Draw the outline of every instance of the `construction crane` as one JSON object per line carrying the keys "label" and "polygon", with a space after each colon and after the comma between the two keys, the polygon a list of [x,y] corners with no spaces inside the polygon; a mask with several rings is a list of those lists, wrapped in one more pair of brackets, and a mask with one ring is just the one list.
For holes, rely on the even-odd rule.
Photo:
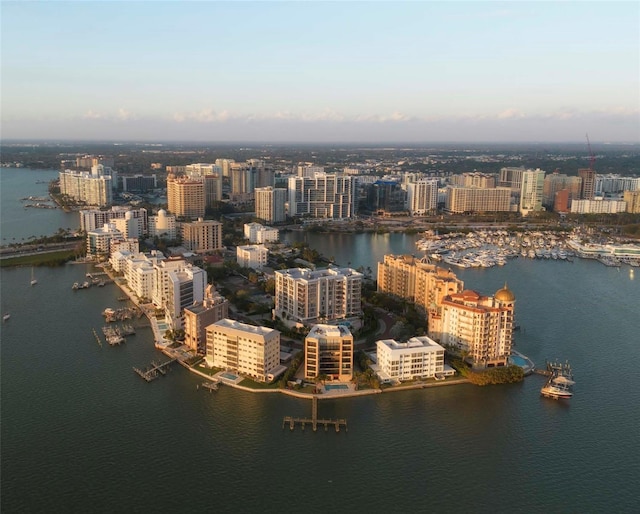
{"label": "construction crane", "polygon": [[596,159],[596,157],[593,152],[590,143],[589,138],[587,132],[586,137],[589,153],[589,170],[593,171],[594,170],[594,166]]}

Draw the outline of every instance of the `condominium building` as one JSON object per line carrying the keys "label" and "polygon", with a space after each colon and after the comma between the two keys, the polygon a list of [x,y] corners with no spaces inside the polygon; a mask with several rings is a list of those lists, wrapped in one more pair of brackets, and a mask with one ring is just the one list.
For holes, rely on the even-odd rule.
{"label": "condominium building", "polygon": [[264,187],[262,188],[256,188],[254,192],[255,196],[255,209],[256,217],[262,220],[272,223],[278,223],[286,221],[286,214],[285,205],[287,201],[287,197],[288,193],[287,189],[270,187]]}
{"label": "condominium building", "polygon": [[571,204],[571,213],[588,214],[588,213],[609,214],[621,213],[627,211],[627,203],[623,200],[619,200],[607,199],[599,197],[591,200],[573,200]]}
{"label": "condominium building", "polygon": [[166,257],[160,252],[154,251],[148,254],[138,252],[124,251],[118,244],[118,250],[111,253],[110,263],[116,272],[122,272],[126,281],[128,289],[134,293],[143,303],[149,302],[153,295],[155,275],[155,266]]}
{"label": "condominium building", "polygon": [[640,190],[640,177],[626,177],[616,174],[596,174],[595,179],[595,195],[618,194],[628,191],[635,191]]}
{"label": "condominium building", "polygon": [[447,186],[446,193],[445,210],[451,213],[492,212],[506,212],[511,210],[511,189],[507,187],[500,187],[489,189],[474,188],[457,186]]}
{"label": "condominium building", "polygon": [[500,169],[499,176],[498,187],[508,187],[516,191],[520,191],[522,182],[522,174],[525,170],[525,167],[505,167]]}
{"label": "condominium building", "polygon": [[224,249],[222,238],[222,223],[214,220],[204,220],[200,217],[197,221],[180,224],[183,246],[192,252],[201,253],[220,251]]}
{"label": "condominium building", "polygon": [[279,238],[279,230],[274,228],[265,226],[258,223],[248,223],[244,225],[244,236],[252,243],[256,243],[277,242]]}
{"label": "condominium building", "polygon": [[168,211],[178,217],[193,218],[203,218],[205,214],[205,191],[204,180],[201,178],[194,178],[169,176],[167,179],[167,191]]}
{"label": "condominium building", "polygon": [[467,360],[471,362],[473,366],[481,368],[507,365],[513,343],[513,336],[515,296],[505,285],[503,289],[498,290],[493,297],[483,296],[472,290],[466,290],[460,293],[447,296],[442,301],[442,329],[439,343],[446,347],[450,346],[465,355]]}
{"label": "condominium building", "polygon": [[102,259],[108,259],[110,256],[112,240],[123,240],[125,239],[122,233],[116,228],[114,224],[108,223],[103,225],[103,227],[92,230],[87,233],[87,238],[86,242],[87,246],[87,255],[91,257]]}
{"label": "condominium building", "polygon": [[623,195],[623,199],[626,203],[626,212],[633,213],[640,213],[640,190],[636,190],[634,191],[625,191]]}
{"label": "condominium building", "polygon": [[156,307],[164,309],[166,318],[172,329],[182,329],[182,319],[183,309],[197,302],[203,302],[204,294],[207,283],[207,275],[205,271],[187,262],[181,258],[170,258],[158,262],[154,266],[155,275],[153,281],[152,301]]}
{"label": "condominium building", "polygon": [[464,288],[463,280],[458,279],[453,271],[429,263],[427,259],[417,259],[413,256],[405,255],[397,256],[385,254],[383,262],[378,263],[377,277],[378,291],[398,297],[414,303],[417,308],[428,315],[430,333],[438,330],[439,325],[438,321],[441,314],[440,301],[447,295],[461,292]]}
{"label": "condominium building", "polygon": [[556,199],[556,193],[563,190],[567,190],[568,200],[578,199],[580,195],[580,191],[582,180],[580,177],[566,175],[555,172],[545,176],[543,184],[543,205],[547,207],[553,207]]}
{"label": "condominium building", "polygon": [[308,215],[313,218],[321,218],[342,219],[352,217],[356,211],[356,198],[355,191],[356,179],[351,176],[317,173],[312,177],[290,177],[288,181],[288,191],[289,213],[292,217]]}
{"label": "condominium building", "polygon": [[204,300],[184,308],[184,321],[185,343],[190,349],[204,355],[206,347],[206,327],[220,320],[228,317],[229,303],[224,297],[217,292],[211,283],[206,287]]}
{"label": "condominium building", "polygon": [[68,170],[59,173],[60,191],[62,195],[67,195],[77,201],[82,202],[90,206],[103,207],[110,205],[113,201],[113,183],[112,176],[107,174],[99,175],[83,171],[77,171]]}
{"label": "condominium building", "polygon": [[578,176],[582,179],[580,195],[580,199],[589,200],[593,199],[595,196],[595,184],[596,174],[594,170],[589,168],[583,169],[578,169]]}
{"label": "condominium building", "polygon": [[361,291],[363,275],[350,268],[341,268],[331,267],[323,270],[312,270],[301,268],[297,268],[275,271],[275,302],[274,315],[286,320],[306,324],[311,324],[320,320],[327,321],[347,318],[362,315]]}
{"label": "condominium building", "polygon": [[206,326],[206,346],[205,361],[209,367],[220,368],[249,377],[260,382],[270,382],[285,369],[280,364],[280,331],[271,328],[250,325],[226,318]]}
{"label": "condominium building", "polygon": [[315,324],[305,338],[304,349],[304,368],[305,378],[312,379],[323,375],[333,380],[344,381],[350,381],[353,375],[353,361],[354,343],[353,336],[346,326],[337,325]]}
{"label": "condominium building", "polygon": [[534,170],[526,170],[522,175],[522,183],[521,188],[519,209],[521,214],[525,216],[533,212],[538,212],[543,210],[542,204],[545,173],[543,170],[538,169]]}
{"label": "condominium building", "polygon": [[80,224],[80,229],[87,232],[103,226],[117,219],[124,218],[128,216],[136,220],[137,228],[137,232],[141,235],[146,235],[148,232],[148,214],[146,209],[142,208],[136,209],[126,206],[113,206],[108,210],[100,210],[96,209],[84,210],[79,210]]}
{"label": "condominium building", "polygon": [[310,178],[314,177],[317,173],[324,174],[325,171],[323,166],[319,166],[312,163],[301,163],[297,165],[296,173],[298,177],[306,177]]}
{"label": "condominium building", "polygon": [[489,188],[496,188],[496,183],[495,176],[489,174],[477,172],[473,172],[471,173],[463,173],[459,175],[453,175],[451,178],[451,184],[466,187]]}
{"label": "condominium building", "polygon": [[445,368],[444,358],[446,353],[444,348],[428,337],[414,337],[403,343],[399,343],[392,339],[376,341],[377,374],[382,382],[400,382],[410,380],[433,378],[439,375],[452,375],[456,372],[449,367]]}
{"label": "condominium building", "polygon": [[438,204],[438,179],[420,179],[415,182],[409,182],[407,185],[407,208],[412,216],[418,216],[436,212]]}
{"label": "condominium building", "polygon": [[242,246],[237,246],[236,255],[238,265],[244,268],[250,268],[259,270],[266,266],[268,259],[268,249],[263,245],[240,245]]}
{"label": "condominium building", "polygon": [[168,214],[166,210],[160,209],[155,216],[149,216],[149,236],[163,238],[171,241],[176,239],[177,235],[177,226],[176,215]]}

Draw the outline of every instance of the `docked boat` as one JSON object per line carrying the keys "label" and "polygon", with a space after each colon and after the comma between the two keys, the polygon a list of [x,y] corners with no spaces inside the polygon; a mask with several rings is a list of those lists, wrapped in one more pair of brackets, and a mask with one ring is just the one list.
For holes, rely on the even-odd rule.
{"label": "docked boat", "polygon": [[547,368],[550,374],[549,378],[541,390],[541,396],[554,399],[570,399],[573,395],[572,386],[575,384],[570,366],[568,364],[548,364]]}

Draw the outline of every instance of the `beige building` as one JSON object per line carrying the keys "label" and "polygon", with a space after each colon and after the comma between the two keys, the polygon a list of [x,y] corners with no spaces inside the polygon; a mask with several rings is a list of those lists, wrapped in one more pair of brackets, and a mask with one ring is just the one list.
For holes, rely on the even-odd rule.
{"label": "beige building", "polygon": [[623,195],[623,199],[626,204],[626,212],[633,213],[640,213],[640,189],[635,191],[625,191]]}
{"label": "beige building", "polygon": [[413,256],[405,255],[398,256],[390,255],[385,255],[382,263],[378,263],[378,291],[399,297],[415,304],[419,309],[428,314],[430,329],[433,323],[437,323],[440,312],[440,302],[445,296],[461,292],[465,285],[452,271],[429,263],[423,259],[417,259]]}
{"label": "beige building", "polygon": [[205,193],[204,180],[200,178],[176,177],[170,175],[167,179],[167,191],[168,211],[178,217],[193,218],[204,218],[205,212]]}
{"label": "beige building", "polygon": [[236,247],[236,257],[238,265],[244,268],[250,268],[258,270],[262,269],[267,263],[269,250],[263,245],[242,245]]}
{"label": "beige building", "polygon": [[506,187],[488,188],[463,187],[459,186],[447,186],[446,191],[445,210],[451,213],[480,212],[506,212],[511,211],[511,189]]}
{"label": "beige building", "polygon": [[204,220],[200,217],[196,222],[181,223],[182,244],[189,250],[198,253],[205,253],[215,251],[220,251],[224,249],[222,238],[222,223],[212,220]]}
{"label": "beige building", "polygon": [[270,328],[245,324],[240,322],[225,318],[206,327],[206,349],[205,360],[208,366],[231,371],[249,377],[258,382],[272,382],[285,368],[280,363],[280,331]]}
{"label": "beige building", "polygon": [[496,181],[495,176],[484,173],[476,172],[470,173],[463,173],[459,175],[453,175],[450,182],[454,185],[465,187],[490,188],[496,188]]}
{"label": "beige building", "polygon": [[414,337],[403,343],[399,343],[394,340],[380,340],[376,342],[377,373],[382,383],[393,382],[400,382],[409,380],[433,378],[439,375],[443,376],[456,374],[454,369],[445,366],[444,360],[445,354],[444,348],[428,337]]}
{"label": "beige building", "polygon": [[202,354],[205,352],[206,344],[206,327],[220,320],[228,317],[228,301],[216,291],[213,285],[209,284],[205,290],[205,296],[203,302],[198,302],[184,309],[184,318],[185,344],[192,350]]}
{"label": "beige building", "polygon": [[513,343],[515,297],[506,285],[491,297],[483,296],[472,290],[466,290],[460,293],[447,296],[442,301],[442,329],[439,343],[445,347],[452,347],[456,350],[466,355],[466,360],[470,361],[474,367],[480,368],[502,366],[507,365]]}
{"label": "beige building", "polygon": [[110,205],[113,201],[113,195],[112,191],[113,185],[112,175],[108,174],[99,175],[83,171],[75,171],[68,170],[59,173],[60,191],[62,195],[66,195],[77,201],[82,202],[89,206],[102,207]]}
{"label": "beige building", "polygon": [[322,324],[318,324],[313,326],[305,339],[305,358],[304,362],[305,378],[312,379],[324,374],[332,380],[350,381],[353,375],[353,362],[354,342],[352,333],[344,326],[338,326]]}

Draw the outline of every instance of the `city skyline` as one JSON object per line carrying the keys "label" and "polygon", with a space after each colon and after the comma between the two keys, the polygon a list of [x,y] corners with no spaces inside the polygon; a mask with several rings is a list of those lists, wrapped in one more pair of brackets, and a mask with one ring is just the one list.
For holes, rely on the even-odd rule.
{"label": "city skyline", "polygon": [[234,142],[508,142],[583,142],[585,132],[596,142],[640,142],[640,28],[640,6],[634,2],[197,2],[2,2],[2,139]]}

